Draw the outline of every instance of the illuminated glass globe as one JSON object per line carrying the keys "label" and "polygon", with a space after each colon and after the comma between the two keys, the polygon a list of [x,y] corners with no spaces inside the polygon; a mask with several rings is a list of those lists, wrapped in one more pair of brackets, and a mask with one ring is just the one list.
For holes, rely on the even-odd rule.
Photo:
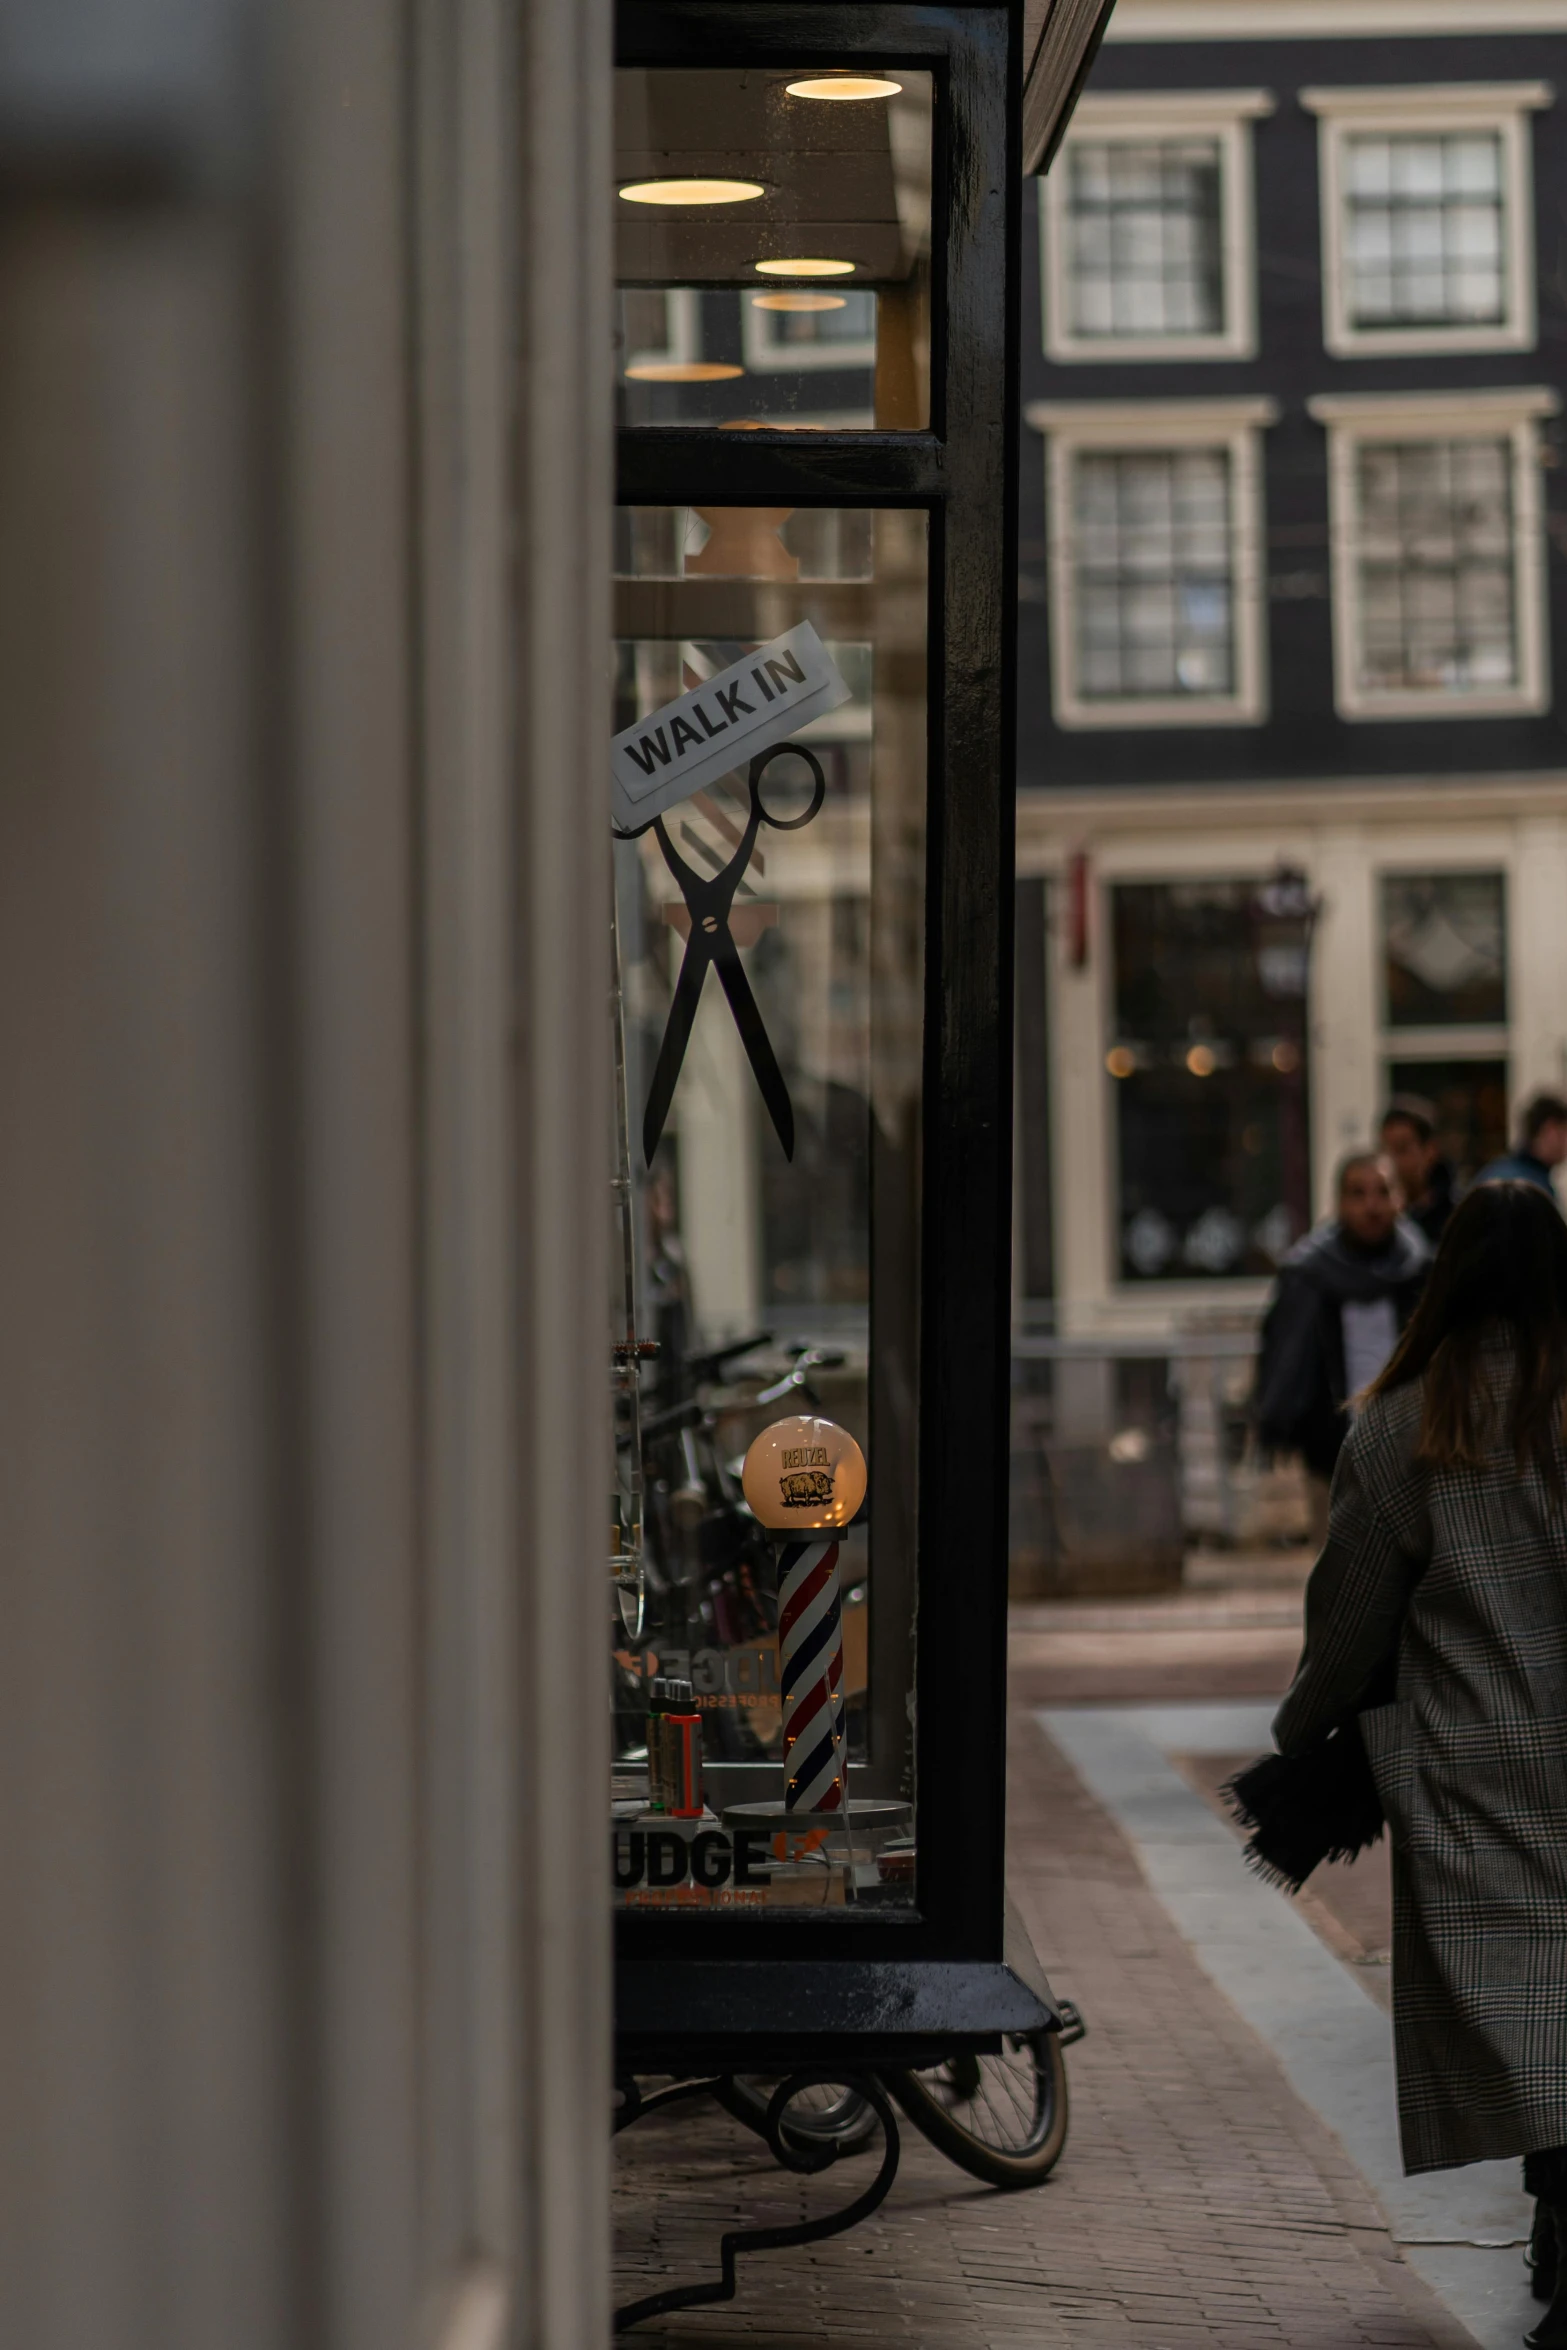
{"label": "illuminated glass globe", "polygon": [[867,1473],[863,1452],[850,1434],[835,1423],[808,1414],[783,1418],[762,1431],[748,1449],[742,1470],[745,1499],[759,1522],[774,1532],[807,1531],[846,1527],[858,1510],[866,1493]]}

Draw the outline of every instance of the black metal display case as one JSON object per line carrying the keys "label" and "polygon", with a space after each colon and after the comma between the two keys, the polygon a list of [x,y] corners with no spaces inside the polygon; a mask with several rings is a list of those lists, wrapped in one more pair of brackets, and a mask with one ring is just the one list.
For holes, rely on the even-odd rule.
{"label": "black metal display case", "polygon": [[619,0],[618,62],[633,68],[880,68],[929,74],[933,93],[927,428],[881,430],[649,423],[619,431],[618,498],[629,508],[915,510],[927,517],[928,675],[924,865],[922,1098],[919,1127],[917,1492],[913,1499],[913,1798],[917,1815],[917,1879],[906,1909],[750,1915],[624,1908],[616,1919],[617,2059],[629,2073],[910,2064],[1057,2021],[1047,1983],[1007,1908],[1003,1854],[1010,1289],[1017,215],[1021,10],[1018,6],[769,5],[720,0]]}

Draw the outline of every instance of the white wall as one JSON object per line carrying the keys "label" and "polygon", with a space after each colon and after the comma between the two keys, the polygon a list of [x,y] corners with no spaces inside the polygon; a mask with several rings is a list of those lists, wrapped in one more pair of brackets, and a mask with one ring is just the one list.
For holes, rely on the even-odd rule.
{"label": "white wall", "polygon": [[607,2334],[608,1915],[603,1869],[604,833],[587,794],[607,714],[609,12],[601,0],[254,0],[88,1],[58,14],[31,1],[0,92],[69,202],[11,200],[0,245],[0,1129],[0,1843],[7,1869],[0,1923],[0,2340],[39,2350],[597,2350]]}

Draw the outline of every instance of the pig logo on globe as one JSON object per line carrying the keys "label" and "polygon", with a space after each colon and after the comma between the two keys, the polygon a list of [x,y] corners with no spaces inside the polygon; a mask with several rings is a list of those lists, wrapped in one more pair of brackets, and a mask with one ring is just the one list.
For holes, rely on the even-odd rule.
{"label": "pig logo on globe", "polygon": [[824,1446],[803,1446],[783,1451],[780,1464],[786,1473],[780,1477],[780,1497],[785,1508],[817,1508],[831,1506],[834,1494],[834,1484],[827,1451]]}
{"label": "pig logo on globe", "polygon": [[822,1470],[811,1470],[790,1474],[780,1479],[780,1491],[784,1506],[791,1508],[809,1508],[830,1506],[833,1499],[833,1481],[830,1473]]}

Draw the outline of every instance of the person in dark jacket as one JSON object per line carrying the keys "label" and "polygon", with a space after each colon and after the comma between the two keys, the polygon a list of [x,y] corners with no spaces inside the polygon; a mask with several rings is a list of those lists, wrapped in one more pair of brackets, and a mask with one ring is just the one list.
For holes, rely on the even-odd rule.
{"label": "person in dark jacket", "polygon": [[1443,1157],[1436,1136],[1436,1114],[1432,1104],[1415,1095],[1396,1095],[1390,1100],[1380,1127],[1381,1148],[1392,1164],[1403,1198],[1403,1213],[1421,1230],[1434,1250],[1455,1207],[1453,1170]]}
{"label": "person in dark jacket", "polygon": [[1300,1454],[1307,1471],[1313,1537],[1319,1544],[1326,1527],[1328,1486],[1349,1426],[1347,1404],[1383,1370],[1418,1299],[1432,1256],[1424,1235],[1402,1215],[1390,1162],[1371,1151],[1346,1156],[1336,1172],[1336,1214],[1298,1243],[1284,1260],[1264,1323],[1253,1410],[1261,1443],[1270,1451]]}
{"label": "person in dark jacket", "polygon": [[1532,1183],[1556,1197],[1551,1171],[1567,1159],[1567,1098],[1543,1091],[1529,1098],[1520,1114],[1517,1148],[1484,1166],[1476,1180],[1483,1182],[1518,1180]]}
{"label": "person in dark jacket", "polygon": [[1539,2207],[1531,2250],[1537,2296],[1551,2305],[1527,2340],[1537,2350],[1567,2350],[1567,1689],[1567,1226],[1536,1184],[1477,1184],[1455,1211],[1411,1326],[1355,1420],[1334,1478],[1329,1536],[1307,1587],[1303,1659],[1273,1726],[1283,1756],[1309,1755],[1333,1728],[1354,1717],[1390,1832],[1393,1888],[1392,2005],[1401,2147],[1410,2174],[1518,2155]]}

